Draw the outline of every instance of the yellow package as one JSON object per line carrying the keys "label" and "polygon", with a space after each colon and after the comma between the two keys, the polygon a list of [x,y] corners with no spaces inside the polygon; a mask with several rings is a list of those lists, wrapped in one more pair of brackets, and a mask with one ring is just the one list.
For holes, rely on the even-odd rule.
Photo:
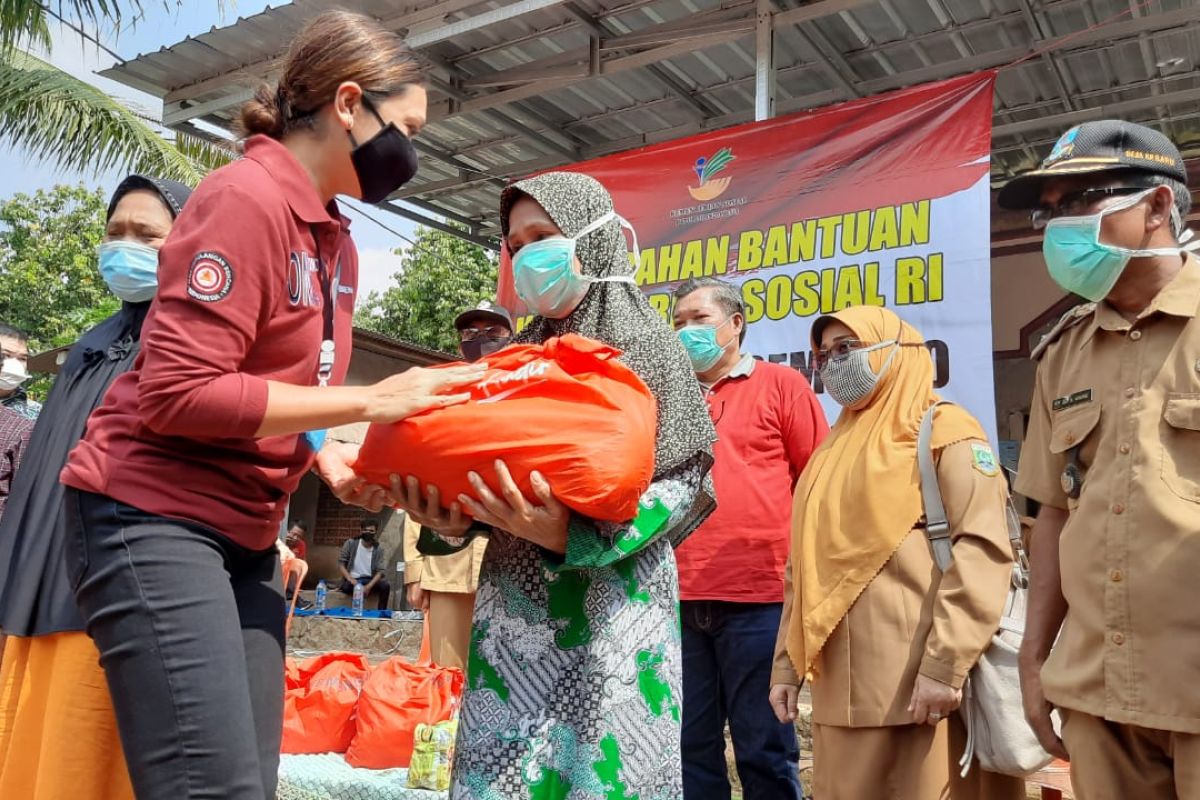
{"label": "yellow package", "polygon": [[414,733],[414,750],[408,773],[408,787],[412,788],[445,791],[450,788],[450,778],[454,752],[454,746],[457,730],[457,719],[431,725],[419,724]]}

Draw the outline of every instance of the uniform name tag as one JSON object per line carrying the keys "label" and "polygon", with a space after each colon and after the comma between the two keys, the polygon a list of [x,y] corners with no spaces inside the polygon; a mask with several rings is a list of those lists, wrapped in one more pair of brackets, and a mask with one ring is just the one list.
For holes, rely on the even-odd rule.
{"label": "uniform name tag", "polygon": [[1091,389],[1086,389],[1067,396],[1055,399],[1052,403],[1052,411],[1059,411],[1084,403],[1091,402],[1093,397],[1093,393]]}

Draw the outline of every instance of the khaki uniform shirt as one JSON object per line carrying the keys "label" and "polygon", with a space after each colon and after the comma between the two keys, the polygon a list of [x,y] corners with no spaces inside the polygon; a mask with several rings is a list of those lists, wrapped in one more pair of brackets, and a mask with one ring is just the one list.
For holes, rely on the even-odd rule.
{"label": "khaki uniform shirt", "polygon": [[[814,723],[847,727],[873,727],[912,724],[908,707],[918,673],[959,689],[997,630],[1011,580],[1013,557],[1005,519],[1007,484],[997,468],[977,464],[973,450],[980,442],[965,441],[947,446],[937,456],[938,481],[952,534],[953,564],[943,576],[937,568],[923,527],[912,530],[875,579],[868,585],[833,632],[815,662],[816,677],[810,684]],[[771,683],[800,684],[786,651],[785,644],[793,598],[789,564],[784,609]],[[869,502],[869,487],[864,487],[864,502]]]}
{"label": "khaki uniform shirt", "polygon": [[488,540],[487,536],[477,536],[462,550],[449,555],[437,556],[425,556],[416,549],[421,526],[406,518],[404,536],[405,584],[419,582],[423,590],[452,593],[473,593],[477,590],[480,568]]}
{"label": "khaki uniform shirt", "polygon": [[[1070,512],[1060,539],[1061,584],[1069,608],[1058,640],[1043,670],[1044,691],[1052,703],[1120,723],[1187,733],[1200,733],[1200,319],[1200,263],[1190,256],[1179,274],[1131,324],[1104,301],[1061,335],[1041,359],[1016,489],[1033,500]],[[1059,480],[1074,447],[1085,475],[1079,500],[1069,499]]]}

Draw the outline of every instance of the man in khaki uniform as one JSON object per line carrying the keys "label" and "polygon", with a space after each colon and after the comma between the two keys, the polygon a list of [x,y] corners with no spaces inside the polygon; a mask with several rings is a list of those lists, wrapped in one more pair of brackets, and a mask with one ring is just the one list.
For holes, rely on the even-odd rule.
{"label": "man in khaki uniform", "polygon": [[[1008,184],[999,196],[1002,207],[1035,209],[1035,225],[1046,225],[1045,255],[1050,273],[1064,289],[1092,301],[1068,313],[1033,353],[1039,362],[1029,428],[1020,463],[1017,490],[1043,505],[1032,532],[1032,588],[1021,665],[1025,711],[1045,748],[1072,760],[1072,782],[1078,798],[1200,798],[1200,481],[1200,263],[1178,247],[1190,202],[1181,155],[1165,136],[1142,126],[1109,121],[1084,124],[1063,136],[1040,169]],[[1058,741],[1048,715],[1055,706],[1063,715],[1062,741]]]}
{"label": "man in khaki uniform", "polygon": [[[431,656],[434,662],[443,666],[466,667],[469,655],[472,617],[480,567],[488,539],[484,536],[477,536],[470,546],[452,554],[424,557],[417,547],[422,526],[410,516],[406,521],[404,542],[405,576],[410,607],[425,610],[429,617]],[[504,347],[511,340],[513,324],[507,310],[489,301],[485,301],[461,313],[455,320],[460,353],[467,361],[474,362]],[[462,535],[463,529],[453,530],[447,516],[439,514],[437,518],[446,520],[438,532],[447,536]],[[418,502],[414,495],[412,507]]]}

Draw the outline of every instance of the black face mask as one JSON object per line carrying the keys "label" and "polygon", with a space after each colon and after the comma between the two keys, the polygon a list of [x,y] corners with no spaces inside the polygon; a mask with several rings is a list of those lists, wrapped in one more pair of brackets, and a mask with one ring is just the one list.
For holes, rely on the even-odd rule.
{"label": "black face mask", "polygon": [[511,342],[511,336],[497,339],[485,338],[459,342],[464,358],[469,362],[475,362],[486,356],[501,350]]}
{"label": "black face mask", "polygon": [[359,145],[351,132],[347,131],[353,146],[351,157],[362,192],[361,200],[372,204],[381,202],[415,176],[418,168],[416,151],[409,139],[392,123],[385,123],[365,93],[362,97],[363,104],[376,118],[383,127],[378,133]]}
{"label": "black face mask", "polygon": [[374,535],[370,534],[363,534],[361,537],[361,542],[368,547],[374,547],[376,543],[376,539]]}

